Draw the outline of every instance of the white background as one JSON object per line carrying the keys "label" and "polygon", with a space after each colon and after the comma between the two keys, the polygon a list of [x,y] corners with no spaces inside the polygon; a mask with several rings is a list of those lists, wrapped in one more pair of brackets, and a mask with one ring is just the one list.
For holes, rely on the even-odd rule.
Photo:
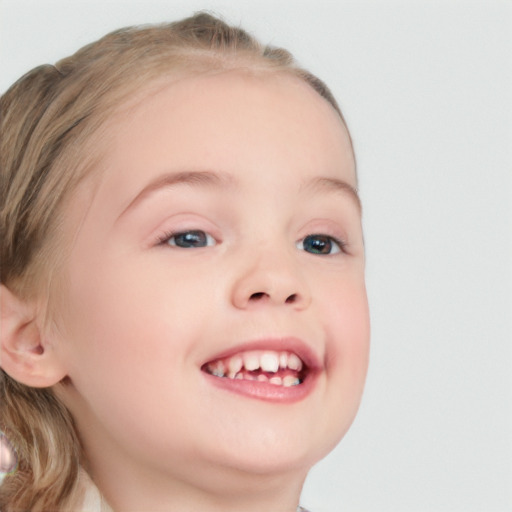
{"label": "white background", "polygon": [[0,0],[0,92],[32,66],[57,60],[112,29],[131,24],[174,20],[200,9],[210,9],[255,33],[263,41],[290,48],[301,63],[329,83],[341,105],[353,135],[358,158],[368,258],[368,281],[373,327],[371,364],[365,397],[356,423],[339,447],[312,471],[304,490],[303,504],[316,512],[500,512],[512,510],[512,366],[511,353],[512,321],[511,280],[512,194],[512,1],[302,1],[298,0],[250,1],[182,0],[154,1]]}

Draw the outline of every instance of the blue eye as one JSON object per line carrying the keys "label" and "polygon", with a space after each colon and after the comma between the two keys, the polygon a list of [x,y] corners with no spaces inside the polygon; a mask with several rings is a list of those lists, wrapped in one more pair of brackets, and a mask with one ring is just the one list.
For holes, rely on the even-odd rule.
{"label": "blue eye", "polygon": [[342,252],[345,244],[341,241],[327,235],[317,234],[313,234],[307,236],[297,243],[297,248],[301,249],[312,254],[321,255],[330,255]]}
{"label": "blue eye", "polygon": [[165,243],[171,246],[182,248],[200,248],[215,245],[215,241],[212,236],[200,230],[191,230],[178,233],[175,233],[165,238]]}

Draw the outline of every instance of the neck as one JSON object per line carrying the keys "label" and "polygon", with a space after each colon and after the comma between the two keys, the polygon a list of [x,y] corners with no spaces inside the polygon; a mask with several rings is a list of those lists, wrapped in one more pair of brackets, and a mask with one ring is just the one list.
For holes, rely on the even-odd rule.
{"label": "neck", "polygon": [[203,512],[260,512],[265,509],[274,512],[296,512],[302,487],[306,473],[290,475],[257,475],[244,473],[237,471],[209,471],[207,475],[196,475],[193,482],[186,478],[179,479],[175,477],[141,474],[140,469],[133,471],[126,467],[116,468],[116,472],[103,475],[98,470],[94,473],[99,489],[114,512],[130,512],[144,510],[155,512],[191,512],[199,510]]}

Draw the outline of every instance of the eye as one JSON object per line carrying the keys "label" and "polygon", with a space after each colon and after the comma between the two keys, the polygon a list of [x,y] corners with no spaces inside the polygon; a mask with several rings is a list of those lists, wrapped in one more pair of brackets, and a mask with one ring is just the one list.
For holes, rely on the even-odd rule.
{"label": "eye", "polygon": [[297,242],[297,248],[316,255],[331,255],[344,251],[345,242],[330,236],[321,234],[312,234]]}
{"label": "eye", "polygon": [[216,242],[212,236],[201,230],[190,230],[187,231],[166,235],[162,242],[171,246],[188,249],[191,248],[200,248],[215,245]]}

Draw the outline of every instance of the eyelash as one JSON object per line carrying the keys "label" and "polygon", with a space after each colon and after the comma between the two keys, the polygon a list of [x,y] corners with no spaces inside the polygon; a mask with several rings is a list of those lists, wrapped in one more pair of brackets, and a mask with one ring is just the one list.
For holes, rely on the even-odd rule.
{"label": "eyelash", "polygon": [[313,237],[322,238],[331,246],[333,242],[337,246],[338,250],[334,252],[324,253],[316,252],[312,252],[309,254],[329,256],[341,253],[347,254],[347,243],[343,240],[334,236],[321,233],[313,233],[308,235],[296,243],[296,246],[299,248],[304,249],[304,243],[308,238]]}
{"label": "eyelash", "polygon": [[[213,236],[202,230],[196,229],[189,229],[189,230],[166,232],[158,238],[157,245],[163,246],[166,245],[179,248],[186,249],[209,247],[217,243]],[[319,252],[309,252],[310,254],[317,255],[329,256],[341,253],[347,254],[347,242],[337,237],[331,235],[320,233],[313,233],[307,235],[296,243],[297,248],[304,250],[304,242],[310,238],[315,237],[324,239],[323,242],[328,244],[331,248],[334,243],[338,250],[334,252],[323,253]],[[187,247],[180,246],[175,243],[174,244],[168,243],[173,239],[181,235],[190,235],[192,234],[200,235],[201,234],[206,236],[207,245],[196,247],[191,246]]]}
{"label": "eyelash", "polygon": [[[181,248],[175,244],[170,244],[169,241],[174,238],[180,235],[185,235],[195,233],[201,233],[206,235],[206,237],[215,242],[217,242],[212,236],[203,230],[195,229],[187,229],[189,230],[184,230],[169,232],[164,233],[163,235],[158,238],[157,245],[168,245],[172,247],[176,247]],[[209,243],[206,247],[211,245]]]}

